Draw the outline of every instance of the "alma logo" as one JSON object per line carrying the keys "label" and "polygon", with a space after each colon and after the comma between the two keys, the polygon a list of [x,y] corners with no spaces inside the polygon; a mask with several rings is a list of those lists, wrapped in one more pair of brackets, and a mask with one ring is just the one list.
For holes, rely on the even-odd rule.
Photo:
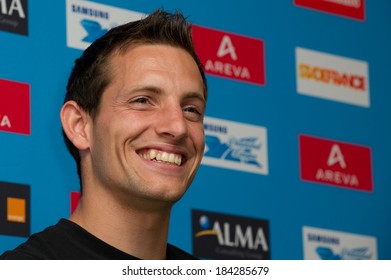
{"label": "alma logo", "polygon": [[30,88],[29,84],[0,79],[0,131],[10,132],[22,134],[26,135],[30,135]]}
{"label": "alma logo", "polygon": [[365,20],[365,0],[293,0],[296,5],[329,13],[354,19],[359,20]]}
{"label": "alma logo", "polygon": [[304,135],[299,135],[300,155],[300,159],[301,179],[318,183],[328,184],[358,190],[372,192],[373,190],[371,156],[371,150],[367,147],[318,138]]}
{"label": "alma logo", "polygon": [[16,236],[28,237],[30,234],[30,186],[21,184],[2,182],[0,182],[0,234]]}
{"label": "alma logo", "polygon": [[19,34],[24,35],[28,35],[28,30],[27,7],[27,0],[0,0],[0,29],[5,31]]}
{"label": "alma logo", "polygon": [[263,41],[258,39],[220,31],[198,26],[193,24],[192,32],[196,50],[204,66],[206,73],[223,77],[242,81],[259,85],[265,85],[264,46]]}
{"label": "alma logo", "polygon": [[193,240],[194,255],[202,258],[219,259],[270,259],[269,240],[269,234],[268,221],[210,212],[196,210],[192,210]]}
{"label": "alma logo", "polygon": [[368,66],[367,62],[334,55],[297,47],[296,50],[297,89],[298,93],[311,96],[332,100],[365,107],[370,107],[369,92],[369,83]]}

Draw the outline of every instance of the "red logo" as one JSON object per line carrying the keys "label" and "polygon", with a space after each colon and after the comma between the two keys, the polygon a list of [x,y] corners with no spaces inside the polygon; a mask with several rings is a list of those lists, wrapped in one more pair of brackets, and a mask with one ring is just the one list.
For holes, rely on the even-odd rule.
{"label": "red logo", "polygon": [[70,197],[70,201],[71,215],[77,207],[80,199],[81,194],[80,192],[72,191],[71,190]]}
{"label": "red logo", "polygon": [[294,0],[294,3],[299,6],[305,7],[321,11],[351,18],[359,20],[365,20],[365,0]]}
{"label": "red logo", "polygon": [[265,85],[264,44],[262,40],[216,30],[194,25],[192,29],[192,34],[196,50],[205,68],[205,72],[209,74],[256,84],[261,85]]}
{"label": "red logo", "polygon": [[30,135],[30,88],[29,84],[0,79],[0,131],[3,131]]}
{"label": "red logo", "polygon": [[306,181],[327,184],[364,191],[373,192],[373,186],[371,160],[371,151],[368,147],[351,144],[302,135],[299,135],[301,179]]}

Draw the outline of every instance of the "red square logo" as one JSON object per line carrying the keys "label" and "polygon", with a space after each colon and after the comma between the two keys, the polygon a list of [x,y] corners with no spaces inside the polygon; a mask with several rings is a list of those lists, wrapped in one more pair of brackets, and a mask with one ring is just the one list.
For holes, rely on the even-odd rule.
{"label": "red square logo", "polygon": [[196,51],[205,67],[205,72],[209,74],[264,86],[265,84],[264,42],[260,39],[252,38],[236,34],[224,32],[195,25],[193,25],[192,34]]}
{"label": "red square logo", "polygon": [[358,20],[365,20],[365,0],[348,0],[350,1],[344,0],[293,0],[296,5],[329,13],[341,16],[343,16]]}
{"label": "red square logo", "polygon": [[81,192],[71,191],[70,196],[70,206],[71,214],[75,211],[78,205],[81,195]]}
{"label": "red square logo", "polygon": [[331,185],[369,192],[373,192],[373,184],[371,158],[371,152],[370,148],[363,146],[324,139],[303,135],[299,135],[300,159],[300,171],[302,180]]}
{"label": "red square logo", "polygon": [[30,128],[30,88],[29,84],[0,79],[0,131],[10,132],[22,134],[27,135],[31,135]]}

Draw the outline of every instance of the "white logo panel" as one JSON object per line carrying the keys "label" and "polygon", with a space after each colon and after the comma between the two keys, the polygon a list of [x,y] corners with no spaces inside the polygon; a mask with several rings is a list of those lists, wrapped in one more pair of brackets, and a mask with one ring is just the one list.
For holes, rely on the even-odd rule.
{"label": "white logo panel", "polygon": [[297,92],[301,94],[337,101],[359,106],[366,107],[370,107],[368,64],[367,62],[307,49],[296,47]]}
{"label": "white logo panel", "polygon": [[266,175],[268,174],[267,131],[264,127],[235,122],[209,117],[205,117],[204,123],[205,133],[205,152],[202,164],[218,167]]}
{"label": "white logo panel", "polygon": [[304,259],[309,260],[357,260],[361,259],[366,260],[373,260],[378,258],[377,253],[377,240],[375,237],[356,234],[337,231],[304,226],[303,231],[304,255]]}
{"label": "white logo panel", "polygon": [[138,20],[146,15],[138,12],[137,12],[105,5],[87,1],[73,0],[67,0],[66,12],[67,42],[68,47],[84,50],[94,41],[103,35],[112,28],[128,22]]}

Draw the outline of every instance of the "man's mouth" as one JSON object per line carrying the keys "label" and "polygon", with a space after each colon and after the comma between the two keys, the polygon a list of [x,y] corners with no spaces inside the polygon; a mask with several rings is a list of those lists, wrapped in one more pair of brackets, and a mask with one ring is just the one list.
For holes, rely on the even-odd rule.
{"label": "man's mouth", "polygon": [[148,150],[140,152],[139,156],[144,158],[145,159],[170,164],[174,164],[178,166],[182,164],[183,158],[182,160],[182,155],[173,153],[165,152],[153,149]]}

